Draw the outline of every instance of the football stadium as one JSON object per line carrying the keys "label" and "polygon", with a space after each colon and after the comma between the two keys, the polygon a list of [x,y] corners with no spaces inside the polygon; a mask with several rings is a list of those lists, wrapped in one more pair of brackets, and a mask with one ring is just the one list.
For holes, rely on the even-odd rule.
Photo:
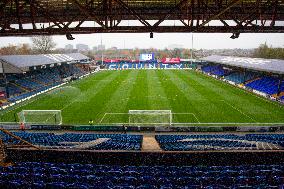
{"label": "football stadium", "polygon": [[[77,57],[76,63],[69,64],[62,62],[70,60],[62,60],[56,64],[61,64],[51,68],[49,64],[37,65],[46,69],[34,70],[26,74],[24,78],[19,75],[7,75],[9,82],[8,90],[11,97],[3,105],[4,109],[1,118],[1,122],[22,122],[24,118],[26,123],[41,124],[57,124],[88,125],[90,119],[97,125],[130,125],[134,124],[138,126],[183,126],[206,125],[233,126],[248,125],[261,126],[280,125],[284,124],[284,115],[283,106],[266,98],[273,98],[281,101],[283,97],[284,85],[281,77],[277,73],[284,73],[278,67],[283,66],[284,61],[265,60],[236,58],[231,60],[230,57],[208,57],[198,63],[158,63],[154,62],[146,63],[131,63],[127,62],[105,63],[105,70],[88,71],[76,66],[87,67],[89,58],[81,54],[56,55],[57,58],[72,57]],[[42,57],[36,57],[32,55],[25,57],[15,56],[0,57],[6,60],[10,60],[12,65],[16,65],[16,60],[21,59],[21,64],[30,69],[35,66],[30,61],[34,58],[42,63],[49,62],[42,59],[53,55],[46,55]],[[60,79],[63,73],[62,68],[65,72],[63,77],[86,77],[67,83]],[[238,67],[243,61],[252,63],[246,68]],[[274,62],[278,70],[269,70],[270,61]],[[260,71],[257,65],[261,65],[267,73]],[[54,117],[50,118],[53,114],[57,116],[57,110],[60,114],[60,118]],[[268,76],[272,71],[275,71],[276,76]],[[219,65],[218,60],[222,61]]]}
{"label": "football stadium", "polygon": [[[273,188],[278,189],[284,187],[284,60],[280,59],[217,55],[210,55],[195,59],[191,57],[184,58],[170,57],[156,58],[154,52],[142,52],[135,60],[123,58],[115,58],[102,55],[97,59],[80,52],[60,53],[41,53],[0,55],[0,188],[44,188],[141,189],[178,189],[205,188],[209,189],[230,188]],[[165,1],[151,0],[147,1],[101,0],[84,1],[76,0],[59,1],[45,0],[12,0],[1,2],[0,13],[0,37],[14,36],[47,35],[66,35],[67,40],[74,40],[72,34],[102,33],[149,33],[153,39],[153,32],[162,33],[172,32],[233,33],[232,39],[238,38],[241,33],[284,33],[284,4],[280,1],[199,1]],[[144,26],[119,25],[123,20],[138,20]],[[175,21],[180,20],[181,26],[165,26],[160,24],[165,21]],[[94,21],[98,26],[81,27],[84,21]],[[216,20],[220,21],[221,25],[208,25]],[[80,21],[73,28],[72,23],[76,21]],[[149,20],[157,21],[150,25]],[[231,26],[230,20],[237,23]],[[40,23],[50,22],[38,27]]]}

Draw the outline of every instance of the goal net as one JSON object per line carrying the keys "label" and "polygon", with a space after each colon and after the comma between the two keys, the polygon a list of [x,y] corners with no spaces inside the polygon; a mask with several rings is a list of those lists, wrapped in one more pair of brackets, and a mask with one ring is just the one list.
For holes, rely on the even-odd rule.
{"label": "goal net", "polygon": [[62,123],[62,121],[61,110],[22,110],[22,111],[18,113],[18,115],[19,121],[25,123],[30,124],[34,124],[53,125],[61,125]]}
{"label": "goal net", "polygon": [[129,110],[128,114],[129,116],[129,125],[138,126],[170,126],[172,123],[172,115],[171,110]]}

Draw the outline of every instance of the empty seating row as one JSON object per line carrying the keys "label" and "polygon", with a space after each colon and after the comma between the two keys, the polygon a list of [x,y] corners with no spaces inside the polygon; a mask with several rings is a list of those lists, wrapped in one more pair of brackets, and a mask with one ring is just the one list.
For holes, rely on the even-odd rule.
{"label": "empty seating row", "polygon": [[206,65],[208,66],[203,66],[202,69],[202,71],[213,74],[219,76],[223,76],[228,74],[229,72],[229,70],[225,69],[223,69],[223,67],[219,65]]}
{"label": "empty seating row", "polygon": [[246,140],[255,141],[266,142],[276,144],[281,146],[284,147],[284,134],[247,134],[245,135],[246,139]]}
{"label": "empty seating row", "polygon": [[[14,132],[14,134],[29,142],[36,145],[40,145],[52,148],[75,148],[73,147],[79,148],[84,143],[90,143],[90,146],[84,146],[84,149],[103,150],[140,150],[142,142],[142,135],[113,134],[86,134],[66,133],[62,134],[46,133],[41,133],[19,132]],[[14,140],[9,136],[2,133],[3,141],[6,143],[19,144],[21,141]],[[97,144],[96,139],[104,139]]]}
{"label": "empty seating row", "polygon": [[170,151],[180,151],[203,150],[255,150],[264,149],[268,150],[275,149],[279,149],[284,147],[284,134],[265,134],[261,135],[257,134],[237,135],[232,134],[214,135],[215,134],[209,135],[200,135],[156,135],[156,139],[160,145],[163,150]]}
{"label": "empty seating row", "polygon": [[16,101],[24,99],[28,97],[36,94],[42,91],[44,91],[50,88],[58,85],[62,83],[63,82],[56,82],[48,86],[43,86],[35,90],[28,92],[20,94],[16,96],[10,97],[9,100],[11,102],[16,102]]}
{"label": "empty seating row", "polygon": [[[244,135],[226,134],[196,134],[192,135],[156,135],[155,137],[162,150],[170,151],[181,151],[204,150],[270,150],[283,149],[284,145],[284,134],[248,134]],[[82,134],[78,133],[66,133],[62,134],[29,132],[14,132],[14,134],[36,145],[44,146],[48,148],[76,148],[98,150],[140,150],[142,145],[143,135],[117,134],[90,134],[86,133]],[[10,136],[0,133],[0,136],[6,144],[19,144],[20,140],[13,140]]]}
{"label": "empty seating row", "polygon": [[[272,77],[270,77],[266,76],[246,84],[246,86],[251,88],[265,93],[270,95],[275,94],[278,92],[279,79]],[[284,82],[282,82],[280,86],[280,91],[284,91]]]}
{"label": "empty seating row", "polygon": [[29,90],[32,90],[37,89],[42,86],[42,85],[38,83],[31,80],[32,79],[25,78],[20,79],[15,81],[16,84],[21,86]]}
{"label": "empty seating row", "polygon": [[252,188],[281,188],[284,183],[284,165],[252,165],[230,166],[166,166],[162,165],[156,166],[132,166],[84,164],[74,163],[75,164],[57,163],[29,162],[18,162],[16,166],[10,167],[0,167],[0,187],[4,188],[8,187],[13,188],[80,188],[121,189],[130,188],[151,189],[161,188],[165,189],[174,188]]}

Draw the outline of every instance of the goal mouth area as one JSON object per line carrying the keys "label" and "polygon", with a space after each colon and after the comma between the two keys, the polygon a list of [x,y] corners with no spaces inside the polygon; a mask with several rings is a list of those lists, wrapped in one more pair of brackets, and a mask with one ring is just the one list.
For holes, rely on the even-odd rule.
{"label": "goal mouth area", "polygon": [[23,110],[17,114],[20,123],[38,125],[61,125],[62,123],[62,119],[61,110]]}
{"label": "goal mouth area", "polygon": [[128,121],[129,125],[138,126],[152,125],[167,126],[171,126],[172,122],[172,115],[171,110],[129,110],[128,113]]}
{"label": "goal mouth area", "polygon": [[118,113],[111,112],[105,113],[100,116],[102,116],[98,121],[97,125],[118,125],[149,126],[173,126],[180,123],[187,123],[189,124],[200,123],[198,118],[197,117],[194,113],[172,113],[171,110],[129,110],[129,112],[128,113],[116,112]]}
{"label": "goal mouth area", "polygon": [[[129,113],[125,112],[107,112],[101,114],[101,118],[97,119],[96,125],[105,126],[129,126],[152,127],[162,127],[167,126],[180,128],[181,127],[225,127],[267,127],[284,126],[284,123],[272,122],[268,122],[264,123],[260,122],[202,122],[197,114],[189,112],[179,113],[175,113],[171,112],[171,122],[168,117],[165,122],[164,120],[159,118],[160,121],[152,121],[149,118],[141,121],[138,121],[134,122],[130,120]],[[135,115],[138,115],[139,119],[146,116],[139,116],[144,114],[136,110]],[[147,115],[158,114],[154,112],[156,110],[152,110],[147,113]],[[168,113],[164,112],[160,112],[159,115],[168,115]]]}

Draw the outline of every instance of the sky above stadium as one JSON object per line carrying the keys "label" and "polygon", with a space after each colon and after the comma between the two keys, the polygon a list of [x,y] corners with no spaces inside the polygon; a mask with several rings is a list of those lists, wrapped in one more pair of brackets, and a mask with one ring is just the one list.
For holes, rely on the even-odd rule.
{"label": "sky above stadium", "polygon": [[[57,44],[57,48],[64,48],[68,44],[76,45],[80,43],[88,45],[92,49],[93,47],[101,44],[101,41],[108,48],[112,47],[125,48],[155,48],[162,49],[166,48],[170,46],[176,46],[186,48],[191,48],[192,44],[192,33],[154,33],[154,38],[152,39],[149,38],[149,33],[138,33],[133,34],[129,33],[125,34],[120,33],[114,34],[107,34],[96,34],[72,35],[76,39],[72,41],[68,41],[65,36],[54,36],[54,39]],[[284,48],[284,34],[261,34],[247,33],[249,34],[242,33],[238,39],[229,39],[232,34],[228,33],[227,34],[221,33],[193,33],[193,47],[196,49],[214,49],[237,48],[241,48],[245,49],[250,48],[257,48],[261,44],[266,43],[275,47],[280,47]],[[7,46],[10,44],[15,45],[25,43],[31,43],[30,37],[0,37],[0,47]]]}

